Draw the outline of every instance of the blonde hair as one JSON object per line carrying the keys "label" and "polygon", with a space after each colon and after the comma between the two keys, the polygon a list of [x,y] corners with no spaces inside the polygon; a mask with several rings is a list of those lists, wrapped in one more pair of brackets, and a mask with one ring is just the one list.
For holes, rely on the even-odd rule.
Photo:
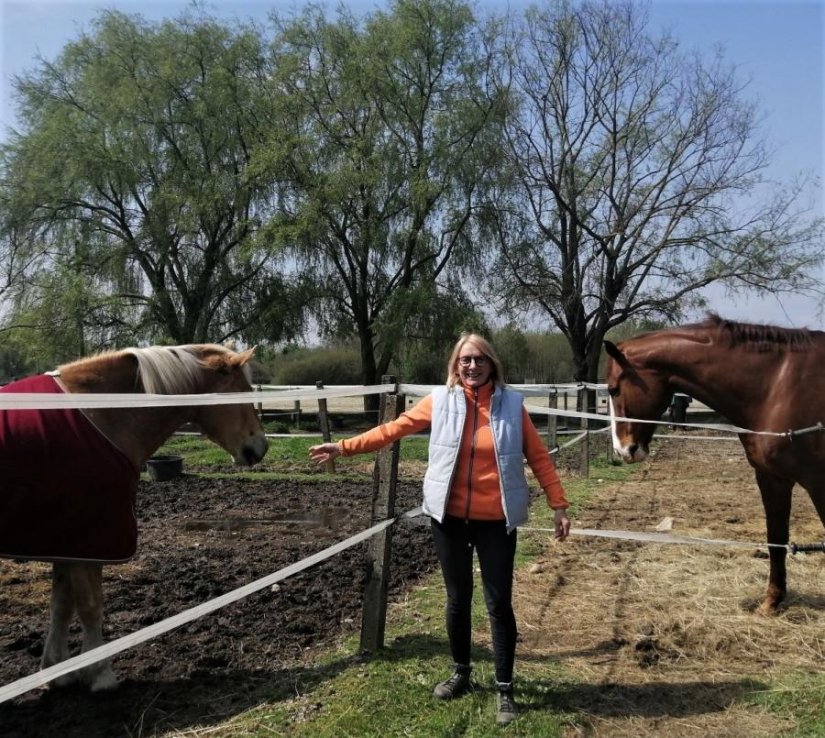
{"label": "blonde hair", "polygon": [[461,383],[458,371],[458,360],[460,352],[465,345],[471,344],[487,357],[490,363],[490,378],[496,386],[504,386],[504,374],[502,364],[494,349],[488,340],[478,334],[466,333],[459,338],[454,347],[447,364],[447,379],[446,383],[449,388]]}

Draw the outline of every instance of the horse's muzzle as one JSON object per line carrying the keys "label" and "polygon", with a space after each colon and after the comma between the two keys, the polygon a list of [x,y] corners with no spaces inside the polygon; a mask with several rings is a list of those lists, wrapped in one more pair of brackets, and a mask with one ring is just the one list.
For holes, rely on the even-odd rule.
{"label": "horse's muzzle", "polygon": [[637,463],[645,461],[649,455],[649,451],[645,445],[637,443],[632,444],[616,449],[623,462],[628,463]]}
{"label": "horse's muzzle", "polygon": [[268,441],[264,435],[260,434],[255,436],[245,443],[241,450],[240,456],[235,458],[236,463],[243,465],[251,466],[261,461],[264,457],[268,449]]}

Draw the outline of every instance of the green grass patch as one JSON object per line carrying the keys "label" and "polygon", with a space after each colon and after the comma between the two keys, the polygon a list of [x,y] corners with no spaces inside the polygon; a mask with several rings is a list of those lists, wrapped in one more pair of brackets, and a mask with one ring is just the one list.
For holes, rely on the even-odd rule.
{"label": "green grass patch", "polygon": [[182,456],[184,461],[184,468],[188,470],[200,466],[208,466],[220,464],[233,463],[226,451],[204,437],[199,435],[174,435],[155,453],[159,454],[176,454]]}
{"label": "green grass patch", "polygon": [[796,723],[792,738],[820,738],[825,735],[825,675],[795,672],[780,678],[767,690],[756,687],[748,695],[748,701],[766,708],[777,715]]}
{"label": "green grass patch", "polygon": [[[319,738],[405,736],[427,738],[434,736],[462,736],[477,737],[501,735],[501,730],[495,723],[494,677],[491,651],[477,644],[473,652],[475,692],[459,700],[444,702],[431,697],[434,685],[448,676],[451,668],[443,621],[444,595],[440,575],[434,575],[392,609],[387,623],[386,646],[378,655],[361,659],[351,657],[358,651],[358,638],[353,636],[318,661],[317,669],[328,677],[295,697],[284,700],[282,694],[274,695],[271,703],[238,717],[216,734],[223,736],[243,735],[260,736],[270,735]],[[568,682],[560,665],[545,661],[540,664],[517,663],[520,718],[507,728],[507,735],[559,737],[576,717],[564,698],[576,687]],[[487,628],[487,619],[479,584],[473,606],[474,627]]]}
{"label": "green grass patch", "polygon": [[[256,479],[260,475],[275,473],[300,474],[323,474],[325,469],[309,459],[309,448],[321,442],[321,438],[300,436],[281,436],[270,439],[268,451],[263,460],[247,470],[238,466],[238,472],[246,476],[253,475]],[[185,470],[191,474],[218,466],[232,467],[233,463],[227,452],[202,435],[173,435],[159,450],[156,454],[176,454],[183,457]],[[400,445],[400,460],[426,462],[428,453],[428,438],[416,436],[404,439]],[[340,457],[335,460],[337,478],[349,468],[363,465],[366,456]]]}

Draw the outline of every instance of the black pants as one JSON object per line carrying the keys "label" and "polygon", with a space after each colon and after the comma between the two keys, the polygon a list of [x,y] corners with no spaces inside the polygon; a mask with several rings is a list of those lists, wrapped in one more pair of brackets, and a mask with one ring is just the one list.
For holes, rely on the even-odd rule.
{"label": "black pants", "polygon": [[515,530],[508,535],[505,521],[469,521],[447,516],[442,523],[432,520],[431,525],[435,549],[441,566],[447,593],[446,626],[453,660],[457,664],[469,665],[471,648],[471,611],[473,588],[473,551],[477,551],[485,600],[490,621],[496,682],[512,682],[517,630],[512,604],[513,573],[517,534]]}

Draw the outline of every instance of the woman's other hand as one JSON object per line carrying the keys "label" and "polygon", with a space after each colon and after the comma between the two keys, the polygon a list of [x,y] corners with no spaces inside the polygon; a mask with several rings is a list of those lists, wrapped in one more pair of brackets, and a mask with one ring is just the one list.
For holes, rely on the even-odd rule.
{"label": "woman's other hand", "polygon": [[569,535],[570,529],[570,522],[565,509],[558,509],[554,511],[554,516],[555,538],[559,540],[563,540]]}

